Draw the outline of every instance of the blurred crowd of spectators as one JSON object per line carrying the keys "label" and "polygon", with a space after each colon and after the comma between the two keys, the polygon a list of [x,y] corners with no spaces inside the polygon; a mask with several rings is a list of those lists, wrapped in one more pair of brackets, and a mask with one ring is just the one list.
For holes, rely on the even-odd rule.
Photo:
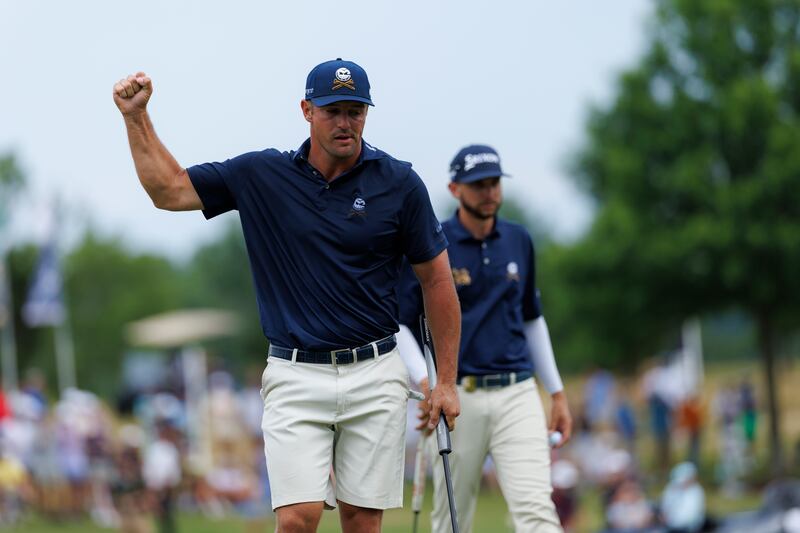
{"label": "blurred crowd of spectators", "polygon": [[[0,394],[0,526],[19,522],[28,510],[55,521],[92,519],[98,525],[132,532],[175,531],[177,509],[218,517],[233,514],[258,522],[271,516],[269,485],[263,453],[261,428],[262,402],[257,374],[248,383],[238,384],[227,371],[210,372],[201,405],[187,406],[179,385],[121,394],[116,411],[89,392],[69,388],[56,403],[47,402],[42,375],[32,370],[19,390]],[[553,452],[553,497],[566,531],[574,530],[583,490],[592,486],[601,496],[607,531],[644,531],[653,526],[693,533],[713,523],[706,515],[705,494],[699,481],[698,467],[701,463],[701,436],[715,427],[717,449],[704,464],[704,472],[714,471],[722,492],[734,494],[741,490],[744,477],[752,466],[758,417],[754,389],[748,380],[724,385],[706,405],[701,396],[687,391],[677,395],[676,375],[664,367],[654,366],[636,382],[623,381],[600,369],[587,376],[581,396],[583,408],[575,409],[576,431],[569,445]],[[412,474],[416,404],[409,409],[408,477]],[[486,468],[487,482],[491,484],[492,469],[490,460]],[[675,442],[685,444],[685,449],[675,449]]]}
{"label": "blurred crowd of spectators", "polygon": [[29,510],[54,521],[84,520],[88,517],[100,526],[128,532],[175,531],[176,508],[188,509],[217,517],[232,513],[256,520],[271,515],[269,488],[263,454],[260,425],[262,405],[258,388],[244,387],[237,390],[230,375],[220,371],[210,375],[206,409],[199,410],[204,416],[200,423],[203,430],[190,439],[186,406],[177,393],[163,391],[138,394],[132,402],[132,412],[125,417],[115,413],[90,392],[73,389],[66,390],[55,404],[49,404],[43,392],[44,382],[40,373],[30,372],[19,391],[0,393],[0,526],[18,523]]}
{"label": "blurred crowd of spectators", "polygon": [[[679,382],[681,375],[668,366],[652,366],[636,381],[621,382],[609,372],[596,369],[584,381],[583,408],[577,410],[575,435],[566,448],[554,452],[552,469],[554,492],[553,497],[566,531],[574,529],[582,489],[590,485],[600,490],[606,531],[646,531],[652,529],[692,532],[712,529],[714,521],[707,516],[704,490],[699,479],[698,466],[703,464],[707,472],[714,472],[713,482],[728,496],[738,496],[744,487],[744,480],[753,464],[757,419],[755,394],[751,382],[746,378],[737,383],[727,383],[706,403],[701,395]],[[701,454],[701,436],[714,432],[718,448],[704,463]],[[676,442],[684,445],[685,449],[676,449]]]}

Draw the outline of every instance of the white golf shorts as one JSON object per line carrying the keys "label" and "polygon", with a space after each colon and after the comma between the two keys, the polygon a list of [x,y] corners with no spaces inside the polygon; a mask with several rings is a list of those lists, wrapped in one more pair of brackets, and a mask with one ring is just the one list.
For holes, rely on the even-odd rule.
{"label": "white golf shorts", "polygon": [[264,404],[262,426],[273,508],[304,502],[324,501],[332,506],[333,499],[364,508],[384,509],[402,506],[406,419],[408,395],[408,372],[396,348],[390,352],[373,359],[345,365],[298,363],[270,356],[262,378],[261,394]]}

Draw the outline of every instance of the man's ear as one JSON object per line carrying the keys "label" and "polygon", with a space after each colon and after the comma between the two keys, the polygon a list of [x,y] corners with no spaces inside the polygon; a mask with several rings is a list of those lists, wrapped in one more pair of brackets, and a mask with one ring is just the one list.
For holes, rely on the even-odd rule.
{"label": "man's ear", "polygon": [[448,189],[450,190],[452,196],[457,199],[460,199],[460,189],[459,184],[451,181],[448,185]]}
{"label": "man's ear", "polygon": [[313,113],[313,104],[309,101],[304,99],[300,101],[301,107],[304,117],[307,122],[311,122]]}

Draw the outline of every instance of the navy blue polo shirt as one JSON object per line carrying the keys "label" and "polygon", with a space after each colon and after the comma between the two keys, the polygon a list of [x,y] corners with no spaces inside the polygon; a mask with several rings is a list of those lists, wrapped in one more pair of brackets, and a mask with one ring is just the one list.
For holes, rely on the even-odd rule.
{"label": "navy blue polo shirt", "polygon": [[353,168],[329,182],[306,160],[310,144],[308,139],[297,151],[282,152],[272,149],[244,154],[220,163],[207,163],[188,168],[188,174],[204,206],[204,214],[208,219],[233,209],[238,209],[254,279],[263,332],[270,342],[280,346],[310,350],[327,350],[359,346],[397,332],[398,312],[396,289],[403,255],[413,264],[431,260],[446,248],[447,241],[433,212],[427,190],[409,163],[397,160],[363,141],[360,158]]}
{"label": "navy blue polo shirt", "polygon": [[[495,374],[506,372],[533,371],[533,364],[524,331],[524,323],[541,317],[541,306],[535,282],[535,254],[532,241],[526,229],[519,225],[497,218],[492,232],[482,241],[474,238],[460,222],[456,214],[442,224],[449,243],[448,253],[462,311],[462,321],[458,376]],[[401,295],[401,322],[405,324],[418,336],[418,317],[422,310],[421,290],[410,266],[405,265],[399,290]]]}

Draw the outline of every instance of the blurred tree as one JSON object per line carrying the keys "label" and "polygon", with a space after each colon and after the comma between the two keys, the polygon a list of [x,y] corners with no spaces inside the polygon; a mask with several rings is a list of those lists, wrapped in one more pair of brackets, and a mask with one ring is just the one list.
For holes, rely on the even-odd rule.
{"label": "blurred tree", "polygon": [[65,289],[75,345],[76,367],[79,385],[108,397],[113,397],[120,379],[121,357],[128,345],[124,337],[125,324],[152,314],[173,310],[181,306],[183,287],[179,270],[166,259],[147,254],[133,255],[116,239],[102,238],[89,231],[82,240],[64,259]]}
{"label": "blurred tree", "polygon": [[550,227],[539,217],[524,206],[514,197],[508,194],[508,190],[504,188],[504,197],[502,205],[498,215],[503,218],[522,225],[526,227],[531,235],[535,245],[537,253],[551,242],[551,236]]}
{"label": "blurred tree", "polygon": [[186,273],[183,279],[185,303],[190,306],[200,306],[219,307],[232,310],[238,313],[242,321],[242,328],[239,335],[233,338],[216,341],[211,345],[212,349],[224,357],[227,363],[242,369],[252,363],[265,363],[267,344],[261,329],[252,276],[242,231],[238,222],[232,222],[220,238],[198,249],[185,269]]}
{"label": "blurred tree", "polygon": [[14,195],[24,187],[25,181],[24,173],[19,166],[17,161],[13,153],[8,153],[4,155],[0,155],[0,233],[8,221],[10,214],[11,201]]}
{"label": "blurred tree", "polygon": [[[13,308],[11,312],[13,317],[14,335],[16,348],[18,375],[23,376],[26,368],[37,366],[43,369],[53,370],[52,376],[48,374],[48,380],[55,378],[52,350],[53,338],[35,334],[37,330],[28,329],[22,319],[22,308],[39,252],[38,247],[32,244],[14,246],[7,250],[7,262],[10,290],[13,297]],[[47,365],[40,365],[40,353],[46,353],[48,357]],[[52,334],[48,328],[47,333]]]}
{"label": "blurred tree", "polygon": [[792,324],[793,304],[800,295],[800,230],[800,186],[800,160],[800,3],[793,0],[660,0],[648,50],[639,66],[620,77],[615,100],[605,108],[593,109],[588,126],[588,140],[576,163],[576,178],[599,203],[598,217],[585,239],[558,258],[564,281],[576,293],[573,312],[591,313],[595,334],[602,334],[605,357],[627,360],[651,352],[667,330],[689,315],[738,306],[748,311],[756,322],[768,393],[773,470],[780,471],[782,460],[774,364],[776,335]]}
{"label": "blurred tree", "polygon": [[18,366],[15,336],[15,321],[13,305],[14,293],[11,289],[11,279],[10,269],[6,255],[10,246],[10,239],[6,232],[6,227],[10,220],[14,197],[24,188],[25,182],[24,174],[18,165],[13,152],[0,156],[0,356],[2,360],[2,386],[7,389],[12,389],[18,387]]}

